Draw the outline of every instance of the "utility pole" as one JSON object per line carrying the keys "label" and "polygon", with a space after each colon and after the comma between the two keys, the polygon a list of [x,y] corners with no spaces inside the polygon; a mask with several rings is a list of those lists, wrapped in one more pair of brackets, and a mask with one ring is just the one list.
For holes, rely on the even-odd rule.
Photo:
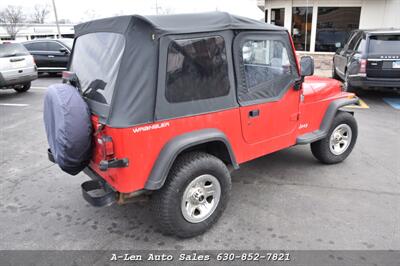
{"label": "utility pole", "polygon": [[56,23],[58,34],[58,38],[61,38],[61,36],[58,20],[57,11],[55,3],[55,0],[52,0],[53,7],[55,16]]}
{"label": "utility pole", "polygon": [[155,0],[155,3],[156,15],[158,15],[158,8],[159,10],[158,4],[158,0]]}

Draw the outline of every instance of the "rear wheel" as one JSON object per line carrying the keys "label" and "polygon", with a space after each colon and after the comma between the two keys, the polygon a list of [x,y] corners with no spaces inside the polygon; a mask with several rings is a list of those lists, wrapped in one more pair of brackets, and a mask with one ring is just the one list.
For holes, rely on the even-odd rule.
{"label": "rear wheel", "polygon": [[171,170],[163,187],[153,195],[153,210],[154,214],[157,218],[161,231],[166,234],[173,235],[184,238],[191,237],[204,233],[208,229],[218,220],[225,208],[230,195],[231,183],[230,175],[226,166],[221,160],[214,156],[203,152],[191,152],[178,157]]}
{"label": "rear wheel", "polygon": [[311,144],[311,150],[313,154],[317,159],[323,163],[329,164],[333,164],[341,162],[347,158],[351,152],[356,142],[358,133],[357,124],[355,119],[350,113],[344,112],[339,112],[336,116],[328,133],[325,138]]}
{"label": "rear wheel", "polygon": [[21,86],[21,85],[17,87],[13,87],[15,88],[13,89],[19,93],[25,92],[29,90],[31,86],[31,82],[27,82],[29,83],[26,83]]}

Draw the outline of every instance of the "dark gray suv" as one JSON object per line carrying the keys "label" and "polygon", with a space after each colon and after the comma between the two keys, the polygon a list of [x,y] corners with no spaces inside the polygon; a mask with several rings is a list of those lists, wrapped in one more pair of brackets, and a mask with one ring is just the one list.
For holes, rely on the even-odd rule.
{"label": "dark gray suv", "polygon": [[353,91],[359,88],[377,87],[400,88],[400,29],[387,29],[385,30],[356,30],[352,32],[348,41],[343,48],[339,48],[333,58],[333,78],[339,79],[343,80],[345,90],[349,91]]}
{"label": "dark gray suv", "polygon": [[23,43],[26,48],[33,56],[37,65],[39,74],[46,72],[52,75],[54,75],[63,71],[66,70],[69,59],[70,54],[72,49],[73,39],[64,38],[60,39],[41,39],[29,41]]}

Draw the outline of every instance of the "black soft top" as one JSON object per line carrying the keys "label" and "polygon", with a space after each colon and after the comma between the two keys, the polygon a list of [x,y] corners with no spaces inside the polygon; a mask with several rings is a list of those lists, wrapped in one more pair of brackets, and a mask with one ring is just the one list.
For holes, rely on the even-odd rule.
{"label": "black soft top", "polygon": [[[167,47],[169,42],[165,39],[174,39],[177,34],[183,38],[197,34],[202,35],[225,32],[227,34],[224,38],[227,45],[231,46],[235,31],[279,31],[287,34],[286,29],[247,18],[232,15],[222,12],[206,13],[173,15],[153,16],[147,16],[133,15],[108,18],[86,22],[75,26],[75,40],[74,50],[79,42],[79,38],[87,34],[100,33],[114,33],[121,34],[124,38],[124,47],[115,84],[112,85],[113,89],[111,102],[106,104],[100,104],[89,99],[88,102],[92,112],[98,115],[101,122],[113,127],[125,127],[158,121],[164,117],[157,115],[157,109],[162,103],[156,102],[158,88],[164,84],[165,80],[159,72],[165,72]],[[87,62],[78,58],[74,59],[74,51],[72,51],[72,64],[78,64],[84,68]],[[84,43],[85,49],[96,50],[96,46],[89,41]],[[205,100],[205,106],[212,100]],[[180,108],[170,106],[167,108]],[[219,107],[214,104],[216,110]],[[96,58],[92,60],[101,60]]]}
{"label": "black soft top", "polygon": [[224,12],[208,12],[206,13],[184,14],[171,15],[151,16],[132,15],[115,17],[96,20],[80,24],[75,26],[75,35],[78,36],[94,32],[110,32],[123,33],[127,31],[130,25],[134,24],[136,20],[140,20],[148,24],[157,36],[160,36],[170,34],[179,34],[201,32],[208,32],[226,30],[284,30],[280,27],[244,17],[234,15]]}

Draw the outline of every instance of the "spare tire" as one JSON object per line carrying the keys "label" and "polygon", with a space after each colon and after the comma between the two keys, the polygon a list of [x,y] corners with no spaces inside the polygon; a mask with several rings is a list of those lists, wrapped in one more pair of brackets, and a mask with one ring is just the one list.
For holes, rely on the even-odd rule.
{"label": "spare tire", "polygon": [[48,143],[55,162],[59,165],[62,170],[72,175],[76,175],[86,167],[90,163],[92,148],[92,126],[90,116],[90,111],[88,106],[76,88],[67,84],[56,84],[49,86],[44,101],[44,120]]}

